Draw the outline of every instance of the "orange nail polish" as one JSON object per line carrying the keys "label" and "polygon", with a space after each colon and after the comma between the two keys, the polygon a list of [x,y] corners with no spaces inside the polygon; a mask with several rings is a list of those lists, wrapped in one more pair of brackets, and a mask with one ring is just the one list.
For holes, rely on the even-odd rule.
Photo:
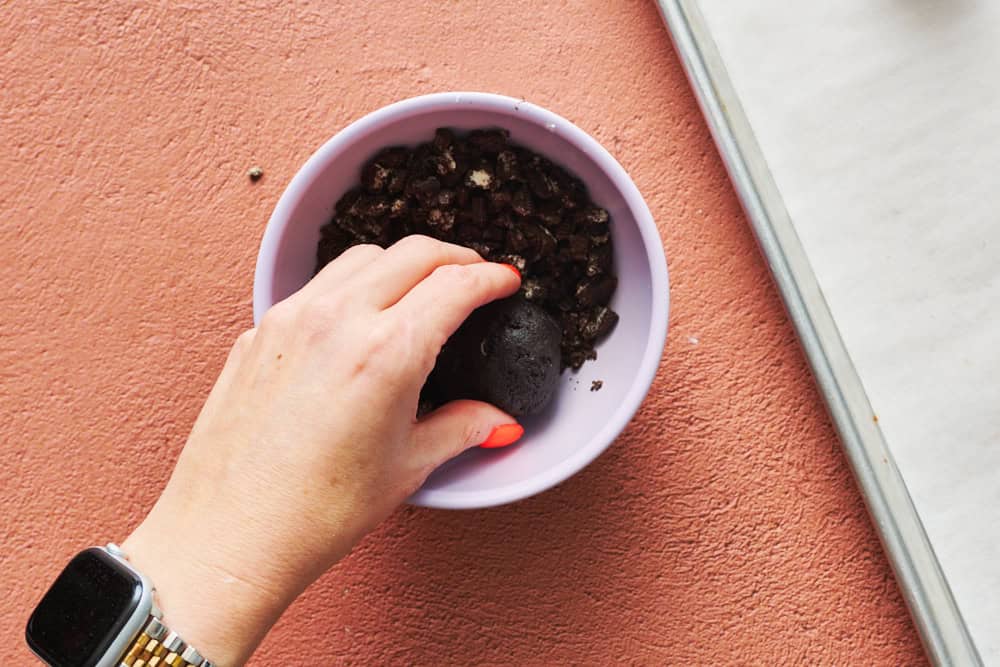
{"label": "orange nail polish", "polygon": [[495,427],[486,440],[479,446],[483,448],[497,448],[507,446],[515,442],[520,439],[524,432],[523,427],[516,423]]}
{"label": "orange nail polish", "polygon": [[521,280],[521,274],[518,269],[514,266],[510,264],[500,264],[503,266],[509,269],[517,276],[518,280]]}

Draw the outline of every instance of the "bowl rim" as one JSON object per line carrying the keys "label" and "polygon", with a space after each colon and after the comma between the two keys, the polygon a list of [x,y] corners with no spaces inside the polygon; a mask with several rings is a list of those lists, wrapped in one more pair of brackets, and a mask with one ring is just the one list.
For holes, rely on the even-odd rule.
{"label": "bowl rim", "polygon": [[464,107],[474,110],[486,110],[506,115],[522,115],[526,120],[556,133],[577,147],[607,175],[619,192],[634,217],[648,261],[653,302],[649,329],[638,371],[626,393],[609,420],[569,456],[558,463],[530,477],[496,489],[463,492],[421,488],[409,500],[409,504],[442,509],[465,509],[484,508],[518,501],[554,487],[586,467],[610,446],[631,420],[645,398],[658,370],[668,331],[669,281],[665,251],[653,217],[639,190],[620,163],[595,139],[573,123],[551,111],[522,99],[484,92],[439,92],[401,100],[378,109],[349,124],[321,146],[295,174],[278,201],[263,233],[254,274],[253,313],[255,326],[271,305],[277,256],[292,214],[315,177],[347,147],[384,124],[411,116]]}

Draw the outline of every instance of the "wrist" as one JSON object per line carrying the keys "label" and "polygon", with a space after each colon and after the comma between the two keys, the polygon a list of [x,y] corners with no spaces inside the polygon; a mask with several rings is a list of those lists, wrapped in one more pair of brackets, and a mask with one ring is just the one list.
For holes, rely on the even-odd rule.
{"label": "wrist", "polygon": [[253,573],[247,573],[219,546],[203,549],[199,540],[190,540],[191,535],[181,529],[175,530],[155,516],[155,511],[124,541],[122,548],[131,564],[150,579],[156,591],[155,600],[161,610],[164,623],[203,655],[222,666],[239,665],[246,661],[271,627],[300,591],[263,581]]}

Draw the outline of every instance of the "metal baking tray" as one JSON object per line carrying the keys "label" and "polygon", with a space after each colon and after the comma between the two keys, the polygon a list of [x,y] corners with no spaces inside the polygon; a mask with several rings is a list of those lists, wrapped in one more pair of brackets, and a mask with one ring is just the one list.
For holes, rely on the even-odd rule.
{"label": "metal baking tray", "polygon": [[754,136],[696,0],[656,0],[715,141],[800,340],[842,442],[847,457],[930,659],[937,665],[983,665],[876,419],[793,225]]}

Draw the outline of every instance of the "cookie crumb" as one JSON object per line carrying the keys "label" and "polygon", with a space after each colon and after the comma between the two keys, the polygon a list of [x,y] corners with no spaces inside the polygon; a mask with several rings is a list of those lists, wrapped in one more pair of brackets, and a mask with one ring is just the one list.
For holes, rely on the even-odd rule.
{"label": "cookie crumb", "polygon": [[603,386],[603,380],[594,380],[591,384],[590,391],[593,392],[599,391]]}
{"label": "cookie crumb", "polygon": [[258,166],[254,166],[248,170],[247,175],[252,182],[256,182],[260,180],[264,173],[262,168]]}
{"label": "cookie crumb", "polygon": [[467,183],[471,186],[485,190],[490,189],[493,180],[489,172],[484,169],[476,169],[469,172],[467,176]]}

